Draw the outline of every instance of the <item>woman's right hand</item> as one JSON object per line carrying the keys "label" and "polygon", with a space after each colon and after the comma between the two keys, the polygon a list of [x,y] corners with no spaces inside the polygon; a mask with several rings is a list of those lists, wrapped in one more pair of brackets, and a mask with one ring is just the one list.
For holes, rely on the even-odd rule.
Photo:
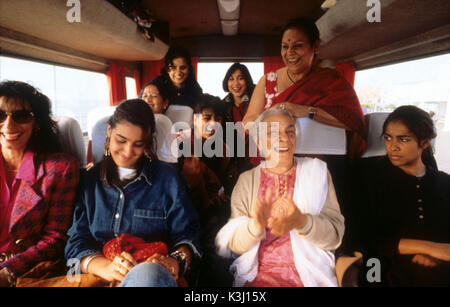
{"label": "woman's right hand", "polygon": [[254,225],[258,233],[262,233],[266,229],[271,212],[272,208],[272,202],[271,204],[272,194],[272,189],[268,188],[265,193],[264,197],[262,198],[258,196],[256,203],[253,207],[252,218]]}
{"label": "woman's right hand", "polygon": [[127,274],[137,263],[131,254],[122,251],[121,255],[115,257],[113,261],[111,261],[104,257],[100,257],[94,258],[91,262],[88,267],[88,272],[93,274],[108,281],[112,281],[116,280],[121,282]]}

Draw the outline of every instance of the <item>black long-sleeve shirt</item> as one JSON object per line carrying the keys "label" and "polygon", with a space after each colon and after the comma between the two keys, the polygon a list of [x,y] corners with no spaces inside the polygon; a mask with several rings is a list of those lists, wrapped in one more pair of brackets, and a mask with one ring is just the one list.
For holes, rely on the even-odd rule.
{"label": "black long-sleeve shirt", "polygon": [[359,189],[360,196],[357,211],[358,219],[355,223],[359,232],[356,236],[359,247],[364,253],[366,261],[371,258],[376,258],[380,260],[381,264],[382,285],[396,286],[431,285],[450,285],[450,262],[444,262],[434,268],[427,268],[412,262],[413,255],[400,255],[398,249],[400,238],[409,239],[424,240],[442,243],[450,243],[450,175],[428,168],[424,177],[416,177],[407,174],[397,167],[393,166],[387,158],[364,161],[360,167],[359,182]]}

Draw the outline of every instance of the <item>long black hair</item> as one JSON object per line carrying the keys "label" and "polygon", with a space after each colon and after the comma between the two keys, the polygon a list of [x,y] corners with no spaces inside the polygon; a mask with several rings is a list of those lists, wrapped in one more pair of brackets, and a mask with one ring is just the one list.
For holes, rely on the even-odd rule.
{"label": "long black hair", "polygon": [[[152,160],[156,159],[155,118],[150,106],[144,101],[140,99],[130,99],[132,100],[127,100],[118,105],[114,113],[109,119],[108,124],[112,130],[121,122],[125,121],[142,128],[146,147],[145,150],[146,154],[141,157],[137,164],[137,172],[140,172],[146,160]],[[110,154],[105,154],[109,149],[109,141],[108,137],[105,146],[105,153],[102,160],[101,165],[100,175],[110,186],[122,184],[119,178],[117,166],[112,158]]]}
{"label": "long black hair", "polygon": [[58,134],[57,123],[52,119],[51,102],[49,98],[34,87],[27,83],[18,81],[5,81],[0,83],[0,97],[5,97],[5,103],[8,103],[8,101],[13,100],[17,103],[22,103],[23,106],[28,103],[34,116],[36,127],[29,140],[27,146],[27,150],[31,151],[39,155],[43,155],[49,153],[61,152],[61,146]]}
{"label": "long black hair", "polygon": [[[434,139],[437,136],[433,121],[427,112],[413,105],[408,105],[404,106],[397,107],[391,114],[390,112],[383,125],[383,135],[384,135],[388,124],[392,122],[401,122],[412,132],[417,139],[419,146],[425,141]],[[430,144],[422,153],[422,160],[424,164],[433,169],[437,170],[437,164],[433,154],[433,150]]]}

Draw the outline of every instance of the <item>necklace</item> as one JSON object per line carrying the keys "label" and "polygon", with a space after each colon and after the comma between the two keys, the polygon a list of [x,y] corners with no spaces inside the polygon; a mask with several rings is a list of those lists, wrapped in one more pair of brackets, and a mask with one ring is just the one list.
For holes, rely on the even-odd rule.
{"label": "necklace", "polygon": [[287,75],[290,81],[294,84],[296,83],[291,77],[289,73],[289,71],[287,68],[286,72],[287,70]]}

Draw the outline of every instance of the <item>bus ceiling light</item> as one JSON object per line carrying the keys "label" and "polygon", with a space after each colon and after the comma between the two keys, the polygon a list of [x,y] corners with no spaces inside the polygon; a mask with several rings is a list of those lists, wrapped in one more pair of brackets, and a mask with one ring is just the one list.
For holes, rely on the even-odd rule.
{"label": "bus ceiling light", "polygon": [[240,4],[240,0],[217,0],[217,4],[219,12],[222,29],[223,35],[231,36],[238,34],[239,22]]}
{"label": "bus ceiling light", "polygon": [[219,9],[220,19],[223,20],[238,20],[239,18],[240,4],[240,0],[217,0],[217,4]]}
{"label": "bus ceiling light", "polygon": [[229,36],[235,35],[238,33],[238,29],[239,21],[237,20],[221,20],[222,27],[222,31],[224,35]]}

